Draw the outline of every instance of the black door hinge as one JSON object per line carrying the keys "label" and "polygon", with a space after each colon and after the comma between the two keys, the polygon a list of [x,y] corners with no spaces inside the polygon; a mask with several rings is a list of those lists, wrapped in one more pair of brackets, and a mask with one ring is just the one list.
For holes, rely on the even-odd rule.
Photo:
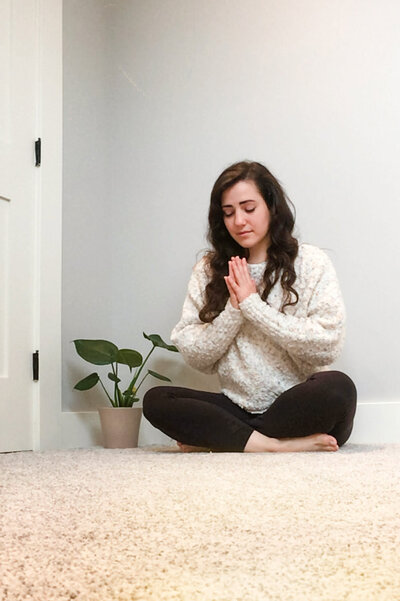
{"label": "black door hinge", "polygon": [[40,167],[41,165],[41,138],[37,138],[39,139],[35,142],[35,165],[36,167]]}
{"label": "black door hinge", "polygon": [[33,353],[33,379],[34,381],[38,381],[39,379],[39,352],[37,349],[37,351]]}

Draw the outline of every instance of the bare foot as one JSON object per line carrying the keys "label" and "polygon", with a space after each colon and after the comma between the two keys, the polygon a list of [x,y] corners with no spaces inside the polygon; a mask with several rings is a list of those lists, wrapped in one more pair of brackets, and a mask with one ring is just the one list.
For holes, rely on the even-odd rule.
{"label": "bare foot", "polygon": [[335,438],[327,434],[321,434],[316,434],[305,437],[286,439],[280,439],[278,444],[282,447],[277,450],[283,452],[319,451],[337,451],[339,447]]}
{"label": "bare foot", "polygon": [[180,442],[176,442],[181,451],[186,453],[193,452],[210,452],[209,448],[186,445]]}
{"label": "bare foot", "polygon": [[306,437],[277,439],[268,437],[255,430],[249,438],[243,452],[294,452],[317,451],[337,451],[339,447],[335,438],[327,434],[314,434]]}

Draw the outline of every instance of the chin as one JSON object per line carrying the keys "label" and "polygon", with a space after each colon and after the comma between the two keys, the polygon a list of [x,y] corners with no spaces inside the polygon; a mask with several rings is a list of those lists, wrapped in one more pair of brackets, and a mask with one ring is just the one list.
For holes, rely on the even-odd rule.
{"label": "chin", "polygon": [[245,241],[241,240],[234,240],[243,248],[251,248],[249,247],[254,246],[250,243],[246,243]]}

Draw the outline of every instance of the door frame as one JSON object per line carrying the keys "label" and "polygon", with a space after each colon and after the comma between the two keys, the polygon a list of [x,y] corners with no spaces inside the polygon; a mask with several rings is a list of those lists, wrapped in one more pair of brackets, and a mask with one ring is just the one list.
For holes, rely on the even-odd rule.
{"label": "door frame", "polygon": [[42,139],[42,162],[37,180],[36,197],[37,201],[36,239],[35,308],[35,348],[40,350],[40,368],[39,381],[34,383],[33,408],[33,450],[40,450],[61,447],[61,419],[62,407],[61,384],[61,334],[62,220],[62,0],[37,0],[38,53],[37,82],[37,112],[36,135]]}

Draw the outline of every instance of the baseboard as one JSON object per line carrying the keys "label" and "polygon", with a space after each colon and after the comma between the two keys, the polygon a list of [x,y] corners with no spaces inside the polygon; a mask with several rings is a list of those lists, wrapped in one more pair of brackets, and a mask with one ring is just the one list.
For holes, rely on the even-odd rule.
{"label": "baseboard", "polygon": [[[102,446],[103,443],[99,415],[97,411],[85,411],[83,412],[63,412],[61,416],[61,439],[60,448],[64,449],[79,448],[88,448],[96,446]],[[138,446],[144,446],[156,444],[171,444],[172,440],[157,430],[144,418],[142,418],[139,435]]]}
{"label": "baseboard", "polygon": [[349,441],[353,443],[364,443],[368,444],[383,443],[400,443],[400,401],[387,401],[383,402],[358,402],[353,431]]}
{"label": "baseboard", "polygon": [[[349,441],[356,444],[395,443],[400,443],[400,400],[390,402],[362,402],[358,403],[354,429]],[[102,445],[102,439],[98,411],[89,411],[87,412],[62,412],[61,429],[62,433],[61,448],[86,448]],[[165,444],[167,439],[163,434],[151,429],[150,425],[144,420],[141,427],[141,435],[139,439],[139,445],[160,443]]]}

